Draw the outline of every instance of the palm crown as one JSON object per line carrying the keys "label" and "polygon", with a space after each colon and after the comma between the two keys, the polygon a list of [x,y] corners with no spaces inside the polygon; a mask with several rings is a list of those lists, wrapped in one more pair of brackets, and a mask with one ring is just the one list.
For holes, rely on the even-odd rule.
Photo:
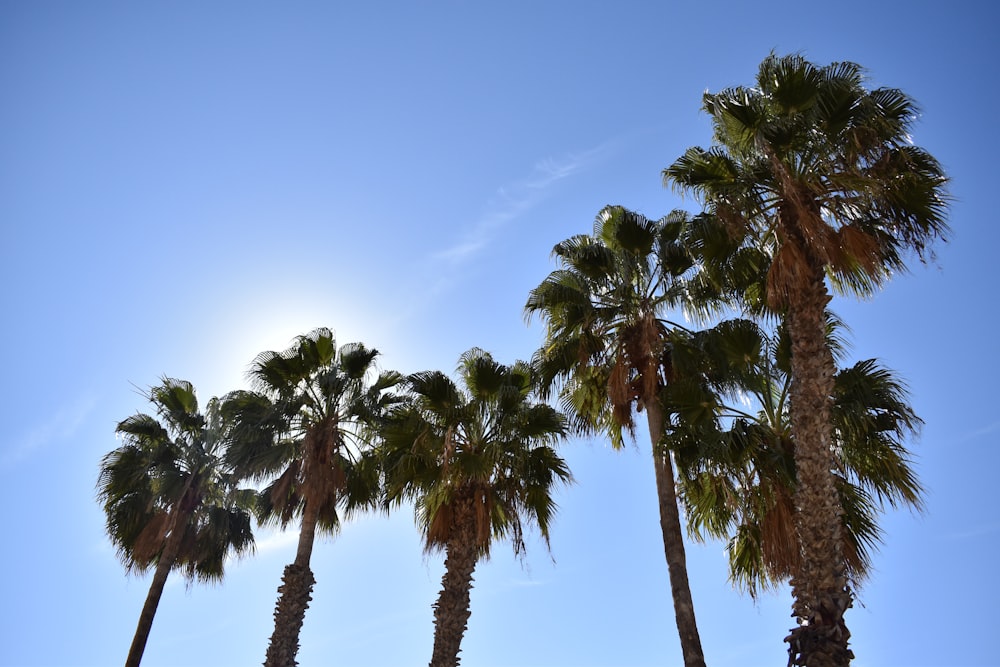
{"label": "palm crown", "polygon": [[373,364],[379,353],[357,342],[337,347],[334,334],[327,329],[319,329],[297,338],[293,346],[282,352],[265,351],[256,357],[249,373],[254,392],[235,392],[226,397],[225,409],[232,424],[229,460],[246,477],[272,480],[261,496],[261,520],[277,520],[284,526],[309,503],[318,511],[318,526],[334,531],[341,521],[337,509],[351,511],[372,504],[377,498],[377,469],[369,455],[378,416],[396,400],[390,390],[402,379],[396,372],[376,372]]}
{"label": "palm crown", "polygon": [[[792,518],[796,473],[788,404],[790,378],[788,338],[783,330],[769,337],[755,324],[745,320],[729,320],[674,345],[674,381],[666,392],[666,403],[680,415],[668,438],[683,461],[681,485],[691,527],[696,534],[728,537],[731,578],[751,593],[787,580],[797,573],[801,556],[796,543]],[[839,495],[843,511],[846,562],[852,579],[862,581],[870,569],[872,548],[881,540],[877,516],[884,505],[921,508],[921,488],[904,447],[904,440],[915,433],[921,422],[907,403],[905,387],[875,360],[865,360],[840,370],[835,377],[833,418]],[[843,343],[832,335],[839,323],[831,319],[831,348],[841,352]]]}
{"label": "palm crown", "polygon": [[493,539],[510,537],[516,553],[524,551],[522,520],[536,524],[546,541],[555,506],[551,493],[555,483],[570,481],[569,469],[551,446],[566,433],[565,417],[548,405],[531,401],[534,371],[524,361],[507,366],[495,362],[490,354],[475,348],[462,355],[458,369],[464,390],[439,370],[417,373],[408,377],[413,403],[398,411],[384,431],[384,465],[386,470],[388,498],[393,502],[415,498],[418,517],[429,550],[446,547],[454,527],[455,504],[471,497],[475,506],[476,544],[481,556],[488,556]]}
{"label": "palm crown", "polygon": [[105,509],[107,531],[127,569],[143,573],[158,562],[170,535],[182,536],[176,562],[190,579],[213,580],[223,577],[225,558],[231,549],[240,554],[253,548],[253,539],[249,519],[250,491],[236,489],[236,478],[223,462],[223,441],[218,400],[209,401],[207,414],[200,413],[193,385],[187,382],[168,378],[149,391],[148,398],[156,408],[156,416],[140,413],[121,421],[115,430],[125,443],[102,459],[97,491]]}
{"label": "palm crown", "polygon": [[543,390],[548,390],[556,381],[563,381],[562,403],[578,430],[606,432],[617,447],[623,444],[623,430],[634,430],[633,409],[656,395],[662,382],[661,365],[668,330],[673,324],[664,319],[668,309],[683,303],[686,294],[679,279],[693,264],[682,242],[687,218],[679,211],[655,222],[621,207],[606,207],[596,218],[592,235],[577,235],[556,245],[553,251],[561,266],[531,291],[524,310],[529,317],[538,313],[546,324],[545,344],[534,356]]}
{"label": "palm crown", "polygon": [[768,278],[768,297],[775,306],[785,302],[788,290],[808,272],[806,265],[814,261],[828,268],[835,286],[866,294],[903,268],[907,248],[923,254],[931,240],[946,235],[946,176],[933,156],[910,142],[910,131],[918,112],[915,103],[897,88],[866,89],[863,69],[846,61],[819,68],[798,56],[770,56],[761,64],[755,88],[736,87],[704,95],[703,108],[711,116],[715,144],[709,149],[693,147],[663,172],[664,181],[698,193],[737,237],[747,235],[757,247],[767,248],[774,259]]}

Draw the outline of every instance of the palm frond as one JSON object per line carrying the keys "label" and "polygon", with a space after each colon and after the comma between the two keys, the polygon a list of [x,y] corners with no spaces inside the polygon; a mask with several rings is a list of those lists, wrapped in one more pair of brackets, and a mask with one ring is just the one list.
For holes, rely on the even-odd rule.
{"label": "palm frond", "polygon": [[387,491],[385,502],[391,505],[412,498],[428,551],[444,548],[455,535],[474,535],[480,556],[488,556],[493,540],[509,538],[517,554],[523,548],[522,523],[537,523],[545,538],[555,506],[550,496],[555,483],[570,481],[568,468],[549,446],[566,436],[568,428],[565,417],[550,406],[532,399],[539,374],[536,366],[522,361],[509,365],[501,364],[483,349],[472,348],[459,357],[458,374],[462,388],[440,371],[426,371],[408,376],[413,400],[393,411],[385,424],[379,452]]}
{"label": "palm frond", "polygon": [[[753,322],[733,319],[691,336],[674,336],[672,383],[663,391],[663,402],[676,419],[665,440],[677,457],[682,471],[681,495],[688,510],[689,529],[693,535],[727,537],[733,583],[754,595],[790,578],[797,570],[799,557],[792,524],[792,499],[796,484],[794,448],[786,399],[790,370],[788,336],[783,325],[769,337]],[[835,379],[833,419],[845,542],[845,556],[850,576],[859,584],[864,581],[881,538],[877,515],[886,508],[906,506],[920,511],[923,491],[904,444],[917,433],[921,422],[909,405],[905,385],[877,360],[863,360],[839,371]],[[834,314],[828,314],[828,341],[843,354],[842,324]],[[730,403],[739,397],[751,397],[758,410]],[[726,413],[743,415],[727,421],[719,417]]]}
{"label": "palm frond", "polygon": [[[139,413],[120,422],[116,430],[125,443],[102,458],[98,480],[98,497],[105,511],[107,532],[128,572],[144,571],[158,562],[168,541],[172,539],[181,546],[171,567],[181,568],[189,578],[220,577],[226,554],[242,552],[253,547],[247,491],[238,488],[239,476],[232,474],[232,467],[217,450],[225,441],[222,403],[214,399],[209,401],[206,414],[200,413],[194,387],[187,381],[164,378],[161,384],[148,390],[147,398],[156,409],[157,417]],[[238,525],[244,528],[235,532],[228,529]]]}
{"label": "palm frond", "polygon": [[396,390],[408,379],[394,371],[382,371],[375,366],[380,352],[359,342],[340,345],[329,328],[319,328],[295,338],[287,350],[262,352],[255,358],[249,373],[255,392],[234,392],[223,401],[221,409],[229,425],[228,459],[239,472],[258,481],[270,480],[259,499],[258,519],[286,524],[301,513],[307,504],[318,509],[319,528],[335,532],[343,517],[375,506],[381,482],[369,459],[390,412],[403,404],[403,398]]}
{"label": "palm frond", "polygon": [[948,180],[940,166],[926,151],[910,144],[909,131],[917,112],[916,104],[898,89],[865,87],[865,72],[855,63],[840,62],[819,68],[798,55],[780,56],[772,54],[760,64],[755,88],[736,87],[705,95],[703,107],[712,119],[715,143],[707,149],[693,146],[663,171],[664,181],[679,190],[696,192],[709,211],[773,258],[767,289],[770,307],[781,309],[789,286],[806,280],[806,262],[821,261],[837,289],[866,296],[881,286],[892,273],[905,269],[904,255],[911,251],[925,259],[932,242],[947,238]]}

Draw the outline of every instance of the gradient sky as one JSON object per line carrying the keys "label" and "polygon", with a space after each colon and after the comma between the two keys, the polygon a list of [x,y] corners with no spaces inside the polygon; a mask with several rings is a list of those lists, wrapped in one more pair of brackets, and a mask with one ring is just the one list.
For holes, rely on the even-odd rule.
{"label": "gradient sky", "polygon": [[[710,143],[708,118],[699,111],[701,92],[750,82],[766,54],[800,52],[818,64],[850,59],[868,68],[874,85],[901,87],[923,107],[913,140],[937,156],[953,179],[952,238],[928,267],[917,264],[869,302],[835,301],[834,308],[853,329],[853,359],[878,357],[907,380],[925,429],[912,447],[928,492],[926,514],[892,513],[883,518],[887,543],[875,559],[876,573],[847,617],[858,666],[995,665],[996,554],[1000,529],[994,498],[1000,425],[995,396],[997,251],[994,114],[998,107],[996,9],[984,2],[472,2],[82,2],[1,0],[0,5],[0,348],[5,356],[0,421],[0,496],[5,534],[0,564],[4,585],[2,665],[103,666],[123,663],[150,579],[126,576],[106,538],[94,487],[100,458],[116,446],[114,424],[146,406],[140,393],[164,375],[191,380],[203,401],[241,386],[251,358],[321,325],[380,349],[384,368],[451,371],[462,351],[478,345],[503,362],[529,357],[542,338],[539,324],[526,326],[521,313],[528,291],[552,271],[551,246],[590,227],[602,206],[619,203],[653,217],[698,205],[662,187],[660,172],[688,147]],[[578,482],[560,493],[551,554],[535,539],[523,564],[502,546],[478,569],[462,662],[470,667],[680,665],[647,443],[613,453],[605,442],[573,440],[563,449]],[[301,665],[395,666],[427,663],[443,557],[424,554],[410,512],[364,518],[316,544],[313,560],[318,582],[302,634]],[[281,570],[293,558],[295,534],[260,533],[256,557],[230,564],[224,585],[189,587],[173,574],[159,606],[143,665],[258,665],[264,657]],[[791,599],[785,589],[754,602],[730,589],[722,542],[688,546],[690,576],[706,657],[712,666],[784,665]]]}

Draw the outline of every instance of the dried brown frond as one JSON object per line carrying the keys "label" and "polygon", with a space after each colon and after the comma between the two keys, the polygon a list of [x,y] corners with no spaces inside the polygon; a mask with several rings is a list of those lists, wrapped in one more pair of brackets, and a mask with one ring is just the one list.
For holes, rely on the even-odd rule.
{"label": "dried brown frond", "polygon": [[442,463],[442,474],[447,475],[455,450],[455,434],[456,430],[454,425],[449,425],[445,433],[443,447],[441,463]]}
{"label": "dried brown frond", "polygon": [[426,537],[426,548],[431,549],[432,547],[446,544],[452,533],[454,511],[453,506],[454,500],[440,506],[434,514],[428,527]]}
{"label": "dried brown frond", "polygon": [[336,495],[347,488],[347,473],[342,465],[338,463],[332,464],[332,469],[328,476],[330,484],[334,493],[331,495]]}
{"label": "dried brown frond", "polygon": [[715,214],[718,220],[722,222],[727,233],[731,239],[741,239],[745,237],[749,224],[747,218],[741,213],[732,207],[722,203],[718,203],[715,209]]}
{"label": "dried brown frond", "polygon": [[634,397],[634,392],[630,383],[631,370],[629,366],[627,356],[624,351],[620,351],[616,358],[608,379],[607,394],[612,406],[613,416],[617,423],[630,430],[632,426],[632,401]]}
{"label": "dried brown frond", "polygon": [[790,292],[797,285],[801,284],[810,274],[808,261],[804,252],[796,243],[786,242],[781,244],[776,253],[767,274],[767,302],[770,307],[777,309],[787,304]]}
{"label": "dried brown frond", "polygon": [[815,202],[810,201],[804,213],[796,216],[797,232],[801,237],[803,247],[816,257],[824,264],[837,265],[842,255],[842,250],[838,236],[837,231],[824,220],[817,209]]}
{"label": "dried brown frond", "polygon": [[193,526],[186,525],[180,529],[184,531],[181,541],[178,553],[182,555],[189,555],[195,553],[195,550],[197,538],[197,532]]}
{"label": "dried brown frond", "polygon": [[491,514],[492,516],[493,503],[491,494],[484,488],[477,488],[474,492],[474,506],[476,533],[476,541],[478,546],[487,550],[491,541],[492,529]]}
{"label": "dried brown frond", "polygon": [[873,274],[877,272],[881,265],[882,254],[880,244],[876,238],[855,226],[849,225],[840,228],[836,233],[839,246],[843,255],[843,261],[835,266],[849,269],[856,266],[867,274]]}
{"label": "dried brown frond", "polygon": [[810,218],[815,214],[814,207],[814,199],[812,195],[798,184],[786,166],[778,157],[771,147],[764,145],[765,151],[770,161],[773,173],[777,176],[780,183],[780,191],[783,204],[780,208],[784,209],[782,217],[787,220],[790,213],[792,218]]}
{"label": "dried brown frond", "polygon": [[295,459],[273,484],[270,493],[270,499],[273,506],[279,510],[282,522],[286,523],[291,519],[295,509],[299,503],[299,496],[297,486],[300,467],[300,461]]}
{"label": "dried brown frond", "polygon": [[771,577],[777,580],[794,576],[799,567],[801,559],[799,549],[795,535],[793,495],[781,484],[772,486],[768,505],[761,522],[761,544],[763,560]]}
{"label": "dried brown frond", "polygon": [[132,547],[132,559],[136,564],[143,566],[151,562],[161,550],[165,540],[170,516],[164,511],[157,511],[151,518],[137,537]]}
{"label": "dried brown frond", "polygon": [[660,386],[659,371],[659,358],[662,345],[662,333],[659,324],[651,313],[646,313],[637,327],[635,339],[628,342],[633,348],[633,363],[638,373],[638,381],[637,392],[642,398],[647,399],[657,394]]}

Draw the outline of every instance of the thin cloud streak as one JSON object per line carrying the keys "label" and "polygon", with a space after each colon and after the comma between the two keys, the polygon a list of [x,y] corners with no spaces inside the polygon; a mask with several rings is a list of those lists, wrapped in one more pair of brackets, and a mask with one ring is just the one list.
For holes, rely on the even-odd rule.
{"label": "thin cloud streak", "polygon": [[299,537],[299,531],[294,529],[268,529],[257,526],[255,530],[254,550],[252,555],[245,555],[237,556],[231,552],[226,555],[225,564],[227,568],[231,567],[240,562],[254,557],[268,557],[274,554],[287,553],[293,553]]}
{"label": "thin cloud streak", "polygon": [[524,588],[534,588],[548,585],[548,581],[529,579],[509,579],[503,588],[511,588],[515,589]]}
{"label": "thin cloud streak", "polygon": [[292,547],[298,541],[299,535],[298,530],[281,530],[273,532],[255,540],[255,550],[258,555],[264,554],[276,551],[283,551]]}
{"label": "thin cloud streak", "polygon": [[980,428],[956,440],[953,444],[963,443],[980,438],[980,437],[1000,432],[1000,421],[996,421],[988,425]]}
{"label": "thin cloud streak", "polygon": [[487,212],[472,226],[472,230],[462,241],[432,255],[432,259],[456,264],[468,261],[488,245],[497,230],[536,206],[544,199],[549,189],[564,180],[581,172],[602,158],[608,151],[611,144],[606,144],[578,153],[570,154],[561,159],[545,158],[534,165],[531,175],[527,178],[499,188],[497,197],[487,203]]}
{"label": "thin cloud streak", "polygon": [[96,397],[86,395],[57,411],[50,421],[36,427],[29,432],[0,456],[0,470],[10,467],[26,459],[36,452],[54,442],[69,439],[77,432],[81,425],[93,410],[97,403]]}
{"label": "thin cloud streak", "polygon": [[983,524],[964,531],[945,535],[943,539],[950,540],[962,540],[974,538],[992,534],[1000,531],[1000,521],[987,524]]}
{"label": "thin cloud streak", "polygon": [[432,254],[427,258],[433,273],[418,294],[409,293],[407,300],[395,309],[395,324],[400,326],[455,285],[455,278],[447,270],[455,270],[469,262],[485,250],[501,228],[518,218],[543,201],[553,187],[582,172],[603,160],[620,145],[622,141],[614,140],[584,151],[569,154],[560,159],[544,158],[535,163],[528,177],[498,188],[496,196],[485,204],[485,212],[458,241]]}

